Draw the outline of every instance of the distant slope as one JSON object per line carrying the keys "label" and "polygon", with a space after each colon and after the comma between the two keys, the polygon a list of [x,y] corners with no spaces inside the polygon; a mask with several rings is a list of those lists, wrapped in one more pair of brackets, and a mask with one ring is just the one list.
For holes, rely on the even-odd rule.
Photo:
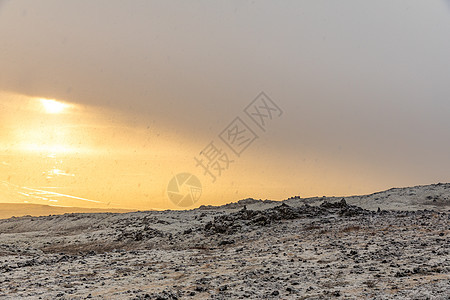
{"label": "distant slope", "polygon": [[18,217],[28,215],[35,216],[58,215],[69,213],[100,213],[105,212],[120,213],[124,213],[134,211],[132,210],[110,209],[93,209],[89,208],[69,207],[59,207],[46,205],[18,203],[0,203],[0,219],[4,219],[12,217]]}
{"label": "distant slope", "polygon": [[394,188],[384,191],[364,196],[346,198],[349,203],[358,203],[359,206],[368,208],[369,209],[375,209],[379,207],[383,209],[406,210],[428,209],[441,210],[446,210],[450,208],[450,183],[438,183],[438,184],[401,188]]}
{"label": "distant slope", "polygon": [[[428,185],[400,188],[393,188],[388,190],[366,195],[331,197],[319,197],[303,198],[296,196],[282,201],[291,206],[300,206],[304,204],[317,205],[325,201],[333,202],[338,201],[344,198],[348,204],[355,205],[368,210],[377,210],[378,208],[386,210],[401,210],[408,211],[429,209],[427,210],[445,211],[450,209],[450,183],[440,183]],[[257,200],[249,198],[235,202],[220,206],[201,206],[199,210],[215,209],[219,208],[224,209],[238,209],[247,206],[249,209],[258,210],[279,205],[279,201],[265,200]]]}
{"label": "distant slope", "polygon": [[[319,197],[307,198],[293,197],[283,201],[289,205],[300,206],[304,204],[317,205],[323,202],[324,200],[332,202],[345,198],[348,204],[360,206],[365,209],[374,210],[378,208],[386,210],[420,210],[427,209],[432,210],[445,211],[450,209],[450,183],[440,183],[436,184],[401,188],[393,188],[388,190],[367,195],[340,197]],[[102,213],[106,212],[117,213],[124,213],[138,210],[99,209],[72,207],[58,207],[45,205],[12,203],[0,203],[0,219],[5,219],[13,216],[17,217],[29,215],[34,216],[59,215],[67,213]],[[246,206],[250,209],[259,210],[274,206],[279,205],[280,201],[262,200],[257,200],[250,198],[220,206],[209,206],[202,205],[198,210],[221,209],[240,209]]]}
{"label": "distant slope", "polygon": [[359,206],[365,209],[374,210],[378,208],[388,210],[404,210],[406,211],[427,209],[444,211],[450,209],[450,183],[440,183],[428,185],[400,188],[392,188],[388,190],[366,195],[343,197],[329,197],[325,198],[321,197],[311,198],[293,198],[286,200],[288,203],[301,201],[300,202],[314,205],[324,201],[322,200],[335,201],[344,198],[350,204]]}

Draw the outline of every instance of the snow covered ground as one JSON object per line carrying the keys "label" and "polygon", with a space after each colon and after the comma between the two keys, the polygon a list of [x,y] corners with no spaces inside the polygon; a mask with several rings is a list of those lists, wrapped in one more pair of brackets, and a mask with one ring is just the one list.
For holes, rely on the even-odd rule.
{"label": "snow covered ground", "polygon": [[282,202],[264,201],[249,199],[219,207],[204,207],[188,211],[154,211],[119,214],[111,213],[81,213],[40,217],[25,217],[0,220],[0,298],[5,299],[86,299],[321,299],[448,299],[450,287],[450,263],[449,212],[450,184],[434,185],[391,190],[366,196],[335,198],[288,199]]}

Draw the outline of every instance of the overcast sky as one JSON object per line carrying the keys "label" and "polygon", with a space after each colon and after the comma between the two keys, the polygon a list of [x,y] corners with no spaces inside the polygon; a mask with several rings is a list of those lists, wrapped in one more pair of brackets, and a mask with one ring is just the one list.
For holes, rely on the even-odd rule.
{"label": "overcast sky", "polygon": [[[273,123],[250,155],[270,158],[272,165],[282,166],[286,176],[297,176],[304,171],[312,172],[314,165],[305,166],[305,161],[324,161],[319,172],[336,174],[328,179],[333,181],[347,166],[358,165],[360,173],[355,174],[355,183],[366,185],[372,189],[402,185],[425,184],[450,180],[450,7],[447,1],[397,0],[362,1],[358,0],[261,1],[21,1],[0,1],[0,90],[36,97],[42,97],[118,110],[132,120],[139,120],[132,126],[150,126],[157,132],[169,131],[197,142],[199,150],[220,132],[260,91],[264,91],[283,109],[284,114]],[[316,190],[333,191],[322,181]],[[347,193],[361,191],[350,184]],[[356,181],[361,175],[367,182]]]}

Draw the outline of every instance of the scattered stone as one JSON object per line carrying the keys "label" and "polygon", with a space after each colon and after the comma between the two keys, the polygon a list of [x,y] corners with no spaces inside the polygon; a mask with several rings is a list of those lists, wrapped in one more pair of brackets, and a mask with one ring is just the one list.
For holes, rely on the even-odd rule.
{"label": "scattered stone", "polygon": [[352,205],[354,198],[348,197],[335,202],[325,198],[320,204],[310,205],[303,203],[304,199],[295,198],[286,203],[267,203],[257,200],[249,200],[238,205],[233,210],[213,208],[203,210],[129,213],[124,215],[98,214],[34,218],[33,222],[24,218],[0,220],[0,298],[10,299],[31,298],[54,299],[63,298],[78,299],[95,298],[126,299],[240,299],[244,298],[257,299],[329,299],[340,297],[347,299],[444,299],[450,284],[448,277],[450,270],[448,240],[449,212],[429,210],[403,211],[382,210],[378,213]]}

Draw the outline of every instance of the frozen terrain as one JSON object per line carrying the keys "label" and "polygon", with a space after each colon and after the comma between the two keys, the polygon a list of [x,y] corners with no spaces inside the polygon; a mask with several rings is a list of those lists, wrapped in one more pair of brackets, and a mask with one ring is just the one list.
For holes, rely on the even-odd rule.
{"label": "frozen terrain", "polygon": [[122,214],[110,213],[82,213],[36,217],[23,217],[0,220],[0,298],[5,299],[105,299],[372,299],[450,299],[450,261],[449,214],[450,184],[433,185],[390,190],[370,195],[341,198],[318,198],[302,199],[297,196],[281,202],[248,199],[220,207],[202,207],[191,211],[135,212]]}
{"label": "frozen terrain", "polygon": [[12,217],[29,216],[42,216],[55,214],[78,213],[91,213],[110,212],[125,213],[133,210],[109,209],[81,208],[77,207],[62,207],[46,205],[35,204],[19,203],[0,203],[0,219],[4,219]]}

